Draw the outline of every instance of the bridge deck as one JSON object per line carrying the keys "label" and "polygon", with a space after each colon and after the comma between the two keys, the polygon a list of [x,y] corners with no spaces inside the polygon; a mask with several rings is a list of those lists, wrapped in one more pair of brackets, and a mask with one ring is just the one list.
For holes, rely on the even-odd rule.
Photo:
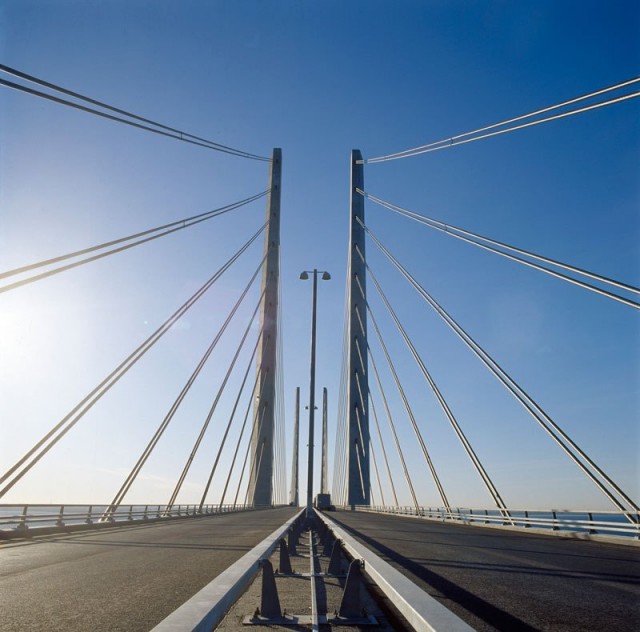
{"label": "bridge deck", "polygon": [[447,525],[417,519],[360,512],[339,511],[329,516],[348,529],[361,542],[376,552],[477,630],[528,630],[581,631],[611,629],[630,632],[640,629],[640,548],[467,526]]}
{"label": "bridge deck", "polygon": [[0,611],[2,615],[0,626],[3,632],[30,631],[68,632],[90,630],[146,632],[292,516],[297,509],[283,508],[174,521],[144,526],[119,527],[73,535],[43,537],[32,541],[6,544],[0,547]]}

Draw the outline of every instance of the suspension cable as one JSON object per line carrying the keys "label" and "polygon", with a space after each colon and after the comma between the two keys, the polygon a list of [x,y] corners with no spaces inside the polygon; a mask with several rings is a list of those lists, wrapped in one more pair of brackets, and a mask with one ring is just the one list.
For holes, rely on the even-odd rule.
{"label": "suspension cable", "polygon": [[[250,447],[251,449],[252,439],[255,432],[256,422],[259,412],[259,407],[254,409],[254,414],[252,417],[252,426],[247,444],[243,462],[234,499],[233,506],[235,508],[246,468]],[[238,441],[238,447],[244,432],[244,430],[253,402],[252,398],[255,393],[261,371],[259,368],[251,394],[251,398],[249,399],[241,433],[241,436]],[[264,381],[263,383],[257,400],[261,397],[264,385]],[[230,472],[227,478],[227,484],[228,484],[231,474]]]}
{"label": "suspension cable", "polygon": [[573,284],[640,310],[640,303],[634,301],[587,283],[513,255],[476,240],[481,240],[513,252],[517,252],[526,256],[570,271],[575,273],[622,289],[633,293],[640,294],[640,288],[635,287],[574,266],[551,259],[456,227],[425,216],[382,200],[357,188],[359,193],[380,205],[431,228],[486,250],[546,273]]}
{"label": "suspension cable", "polygon": [[245,504],[248,504],[248,499],[251,488],[255,491],[256,482],[251,483],[255,472],[259,472],[261,466],[263,453],[265,448],[266,438],[264,438],[260,442],[260,435],[263,427],[263,423],[267,405],[265,402],[261,408],[259,407],[257,412],[259,412],[260,416],[257,428],[254,428],[256,440],[256,451],[252,457],[247,488],[245,494]]}
{"label": "suspension cable", "polygon": [[347,444],[346,435],[346,424],[347,372],[347,343],[349,338],[348,329],[348,304],[349,282],[347,274],[345,285],[343,318],[342,353],[338,403],[337,426],[335,445],[335,455],[332,490],[335,495],[337,504],[344,505],[347,500],[345,496],[346,484],[346,448]]}
{"label": "suspension cable", "polygon": [[[378,468],[377,463],[377,459],[376,459],[374,447],[372,442],[370,442],[370,450],[374,467],[374,469],[378,486],[380,492],[382,507],[386,507],[385,499]],[[373,497],[373,491],[371,488],[371,494]]]}
{"label": "suspension cable", "polygon": [[[4,72],[55,91],[92,104],[113,112],[126,116],[134,121],[102,112],[28,87],[11,81],[0,79],[1,85],[89,113],[134,127],[157,134],[224,153],[255,160],[269,162],[269,158],[261,156],[227,146],[168,126],[134,114],[61,87],[4,65],[0,65],[0,70]],[[134,123],[135,119],[142,123]]]}
{"label": "suspension cable", "polygon": [[[246,448],[240,475],[237,486],[233,504],[233,508],[237,507],[236,506],[242,482],[245,472],[252,440],[253,435],[255,431],[255,423],[259,411],[257,409],[253,416],[252,429],[250,433]],[[251,407],[252,401],[250,399],[247,409],[247,417]],[[256,384],[257,386],[257,379]]]}
{"label": "suspension cable", "polygon": [[[241,396],[243,391],[257,351],[257,350],[263,334],[262,330],[258,336],[248,363],[231,412],[229,418],[223,437],[220,444],[210,473],[201,498],[200,507],[204,505],[212,480],[214,476],[223,450],[240,401]],[[249,325],[253,324],[253,320],[260,304],[260,300],[251,319]],[[255,392],[255,382],[251,392]],[[259,376],[259,372],[256,372],[256,381]],[[247,330],[248,333],[250,326]]]}
{"label": "suspension cable", "polygon": [[[236,461],[236,460],[241,443],[244,436],[246,425],[253,402],[253,397],[256,391],[259,375],[259,370],[256,373],[256,378],[250,393],[241,429],[239,434],[231,464],[228,472],[219,506],[222,507],[227,491]],[[245,454],[245,462],[242,468],[242,472],[240,476],[239,485],[244,474],[244,469],[247,457]],[[204,499],[206,498],[206,492],[204,493],[202,502],[204,503]],[[248,445],[250,447],[250,439]]]}
{"label": "suspension cable", "polygon": [[220,329],[216,334],[172,405],[141,455],[105,512],[103,519],[109,518],[118,508],[162,436],[174,417],[181,404],[204,367],[231,322],[254,281],[260,269],[256,269],[245,289],[234,305]]}
{"label": "suspension cable", "polygon": [[0,491],[0,498],[15,485],[109,390],[155,345],[155,344],[207,291],[238,259],[253,243],[263,231],[267,224],[266,221],[245,244],[177,310],[87,395],[61,420],[24,455],[17,463],[4,473],[0,479],[0,484],[13,477]]}
{"label": "suspension cable", "polygon": [[[419,504],[406,462],[403,451],[401,446],[388,402],[371,348],[367,341],[368,355],[379,390],[381,394],[386,414],[403,470],[416,510],[419,510]],[[362,320],[358,309],[356,305],[356,311],[360,320]],[[374,324],[374,327],[377,331],[377,324]]]}
{"label": "suspension cable", "polygon": [[484,132],[535,116],[619,89],[640,82],[640,76],[551,106],[550,106],[497,123],[413,148],[394,153],[359,161],[360,164],[368,164],[393,160],[409,157],[472,142],[478,140],[528,127],[595,109],[640,96],[640,92],[631,93],[612,99],[529,122],[488,133]]}
{"label": "suspension cable", "polygon": [[640,507],[600,468],[590,458],[508,374],[444,309],[418,282],[381,243],[373,233],[363,224],[364,229],[371,237],[378,248],[431,306],[445,322],[522,405],[540,426],[615,506],[625,514],[628,520],[635,524],[635,519],[628,513],[628,509],[618,500],[609,488],[596,477],[594,471],[636,512],[640,512]]}
{"label": "suspension cable", "polygon": [[418,366],[430,387],[449,422],[481,479],[503,516],[510,519],[510,515],[507,507],[494,484],[471,445],[446,401],[412,342],[406,332],[372,270],[363,257],[363,261],[374,284],[393,320]]}
{"label": "suspension cable", "polygon": [[[257,399],[258,403],[253,418],[253,425],[249,443],[247,449],[253,444],[255,438],[256,450],[252,457],[250,466],[249,477],[245,494],[245,504],[247,504],[251,487],[255,491],[256,482],[252,482],[254,471],[259,473],[264,449],[265,438],[260,444],[260,437],[262,430],[267,403],[263,401],[264,389],[267,379],[263,379]],[[266,345],[267,349],[274,344],[272,336],[268,333]],[[260,367],[256,375],[262,377],[262,370]],[[269,372],[268,365],[265,369],[265,373]],[[256,425],[257,418],[259,413],[259,420]],[[244,467],[242,476],[244,475]]]}
{"label": "suspension cable", "polygon": [[[367,445],[371,446],[371,438],[367,428],[367,437],[364,436],[363,430],[361,424],[360,411],[359,407],[356,407],[356,416],[358,424],[358,428],[361,450],[357,452],[358,454],[359,461],[364,462],[366,453],[365,451]],[[360,403],[364,401],[364,395],[360,379],[360,375],[356,370],[355,374]],[[364,497],[364,481],[362,485],[363,495]],[[362,468],[360,468],[361,472],[361,478],[362,476]],[[362,456],[360,459],[360,452]]]}
{"label": "suspension cable", "polygon": [[399,504],[393,479],[381,431],[378,416],[371,392],[368,388],[368,400],[370,403],[376,428],[377,434],[382,451],[387,473],[395,503],[397,507]]}
{"label": "suspension cable", "polygon": [[[276,461],[279,467],[279,480],[278,484],[280,499],[280,504],[287,504],[287,487],[286,474],[287,470],[286,455],[285,425],[286,419],[284,393],[284,346],[283,337],[282,314],[284,309],[282,297],[282,284],[278,282],[278,303],[279,307],[277,317],[277,348],[276,371],[276,432],[279,455]],[[281,264],[280,257],[280,252],[278,249],[279,269]]]}
{"label": "suspension cable", "polygon": [[244,200],[213,210],[130,235],[107,242],[38,262],[26,265],[0,273],[0,279],[5,278],[57,263],[141,237],[160,231],[165,231],[160,233],[108,251],[45,272],[4,286],[0,287],[0,293],[5,292],[77,267],[126,250],[195,225],[234,210],[265,196],[270,191],[268,190]]}
{"label": "suspension cable", "polygon": [[[398,505],[397,497],[391,473],[384,443],[380,429],[377,415],[373,400],[367,399],[370,403],[384,460],[389,478],[391,487],[396,504]],[[365,365],[359,340],[356,336],[355,343],[360,360],[360,364],[364,369]],[[360,327],[361,333],[364,333],[364,324],[360,316],[358,307],[356,304],[355,309]],[[364,402],[360,381],[360,376],[356,374],[358,388],[360,396],[360,400]],[[376,470],[376,474],[378,477],[378,484],[380,485],[379,475],[377,471],[377,464],[374,463]],[[384,506],[384,495],[381,488],[381,495]],[[367,392],[370,397],[370,390],[367,385]],[[373,445],[370,438],[370,445]],[[364,338],[366,342],[366,336]]]}
{"label": "suspension cable", "polygon": [[402,399],[413,428],[415,434],[418,440],[424,457],[436,485],[444,506],[451,513],[451,508],[443,487],[437,473],[417,424],[416,420],[398,376],[395,367],[369,304],[366,298],[361,283],[357,277],[355,278],[361,292],[362,298],[367,307],[367,311],[370,317],[380,343],[395,381],[399,393]]}
{"label": "suspension cable", "polygon": [[[209,410],[199,434],[182,471],[167,505],[168,512],[173,506],[203,439],[205,435],[217,406],[227,384],[234,367],[249,334],[264,294],[264,289],[258,301],[236,350],[214,400]],[[256,346],[250,360],[253,360],[258,342],[256,342]],[[202,510],[202,502],[199,509]],[[250,286],[246,286],[248,291]]]}
{"label": "suspension cable", "polygon": [[[364,481],[363,468],[364,453],[365,447],[363,444],[361,424],[359,407],[356,404],[355,408],[356,420],[358,425],[359,435],[359,442],[357,437],[356,440],[356,447],[357,463],[360,482],[360,488],[362,493],[362,497],[366,496],[366,490]],[[358,449],[358,445],[360,445],[360,449]]]}

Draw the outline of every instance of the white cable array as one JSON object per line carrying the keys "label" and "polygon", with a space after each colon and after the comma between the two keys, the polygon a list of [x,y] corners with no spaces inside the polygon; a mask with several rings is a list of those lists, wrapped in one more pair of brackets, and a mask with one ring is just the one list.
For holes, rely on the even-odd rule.
{"label": "white cable array", "polygon": [[625,512],[627,519],[635,524],[635,519],[626,506],[619,500],[618,495],[636,514],[640,509],[637,503],[630,498],[559,426],[528,394],[444,309],[419,283],[388,250],[371,231],[368,227],[362,224],[365,230],[379,249],[420,295],[505,387],[519,402],[544,431],[548,434],[565,453],[619,510]]}
{"label": "white cable array", "polygon": [[345,285],[344,308],[343,324],[342,357],[338,403],[337,423],[335,447],[334,468],[332,484],[332,491],[337,504],[346,504],[346,491],[347,439],[346,435],[347,429],[346,419],[347,377],[348,373],[347,364],[348,318],[348,304],[349,282],[348,276]]}
{"label": "white cable array", "polygon": [[634,308],[640,309],[640,303],[557,271],[537,264],[508,252],[515,252],[534,260],[541,261],[548,264],[597,281],[603,284],[613,286],[634,294],[640,294],[640,288],[549,258],[460,228],[420,214],[378,198],[361,190],[357,189],[360,194],[382,206],[414,221],[475,246],[555,277]]}
{"label": "white cable array", "polygon": [[640,96],[640,92],[636,92],[627,94],[580,108],[502,129],[496,129],[554,110],[613,91],[618,90],[630,85],[640,82],[640,76],[620,83],[550,106],[491,125],[405,150],[364,160],[359,164],[370,164],[400,159],[449,148],[454,146],[468,143],[566,117],[617,103]]}

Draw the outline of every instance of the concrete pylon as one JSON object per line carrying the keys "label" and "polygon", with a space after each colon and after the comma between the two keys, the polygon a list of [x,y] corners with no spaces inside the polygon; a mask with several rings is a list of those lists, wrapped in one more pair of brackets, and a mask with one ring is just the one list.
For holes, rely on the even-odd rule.
{"label": "concrete pylon", "polygon": [[253,465],[249,485],[249,502],[256,506],[269,506],[273,504],[273,476],[276,362],[277,353],[278,321],[280,221],[282,150],[275,147],[272,156],[266,218],[268,222],[265,233],[264,247],[266,256],[262,277],[262,288],[264,292],[262,303],[260,324],[262,335],[257,357],[258,385],[257,392],[259,396],[254,405],[254,425],[252,436],[251,456]]}
{"label": "concrete pylon", "polygon": [[353,150],[351,156],[351,189],[350,204],[351,218],[350,222],[348,284],[349,289],[348,356],[347,416],[348,422],[348,436],[347,501],[349,505],[370,505],[369,411],[368,402],[366,280],[366,268],[362,259],[365,255],[365,230],[358,220],[364,224],[364,198],[356,189],[364,190],[364,177],[361,151]]}

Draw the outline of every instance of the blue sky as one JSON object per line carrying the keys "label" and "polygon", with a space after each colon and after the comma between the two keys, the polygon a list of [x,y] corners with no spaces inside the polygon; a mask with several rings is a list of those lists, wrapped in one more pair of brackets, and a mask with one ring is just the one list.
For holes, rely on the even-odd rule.
{"label": "blue sky", "polygon": [[[7,0],[0,7],[0,52],[3,63],[128,110],[260,155],[283,148],[282,263],[286,409],[290,424],[295,385],[307,401],[310,285],[297,280],[301,269],[329,269],[334,279],[320,286],[318,388],[329,387],[331,424],[335,428],[347,242],[350,150],[359,147],[366,158],[404,149],[528,112],[638,75],[640,10],[634,2],[103,2]],[[429,231],[367,203],[368,224],[427,288],[605,470],[637,500],[639,489],[638,323],[635,311]],[[365,188],[380,197],[446,221],[638,286],[639,133],[637,100],[454,149],[365,168]],[[11,268],[236,201],[266,188],[268,166],[163,139],[4,89],[0,93],[0,269]],[[225,261],[263,221],[264,204],[259,202],[223,218],[0,297],[2,469],[11,464]],[[109,501],[183,384],[260,259],[259,245],[3,500],[8,502]],[[370,261],[441,388],[509,505],[516,507],[610,507],[563,456],[369,245]],[[459,505],[486,506],[490,503],[371,289],[373,307],[381,320],[451,501]],[[131,502],[166,502],[246,320],[222,344],[223,357],[207,368],[131,492]],[[405,420],[402,431],[423,504],[439,504]],[[198,500],[219,432],[214,429],[179,499]]]}

